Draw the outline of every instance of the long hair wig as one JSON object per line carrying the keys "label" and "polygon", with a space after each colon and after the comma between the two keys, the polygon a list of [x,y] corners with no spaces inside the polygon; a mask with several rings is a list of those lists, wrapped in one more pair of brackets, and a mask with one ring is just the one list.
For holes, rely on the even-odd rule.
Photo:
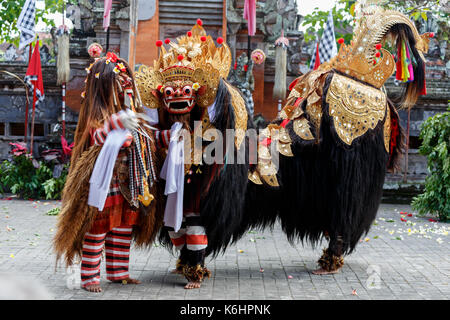
{"label": "long hair wig", "polygon": [[[89,71],[86,81],[85,94],[79,114],[78,121],[75,133],[74,146],[71,159],[71,164],[74,164],[84,151],[88,149],[90,145],[90,132],[91,128],[97,128],[105,121],[109,119],[111,115],[118,112],[126,107],[121,103],[121,99],[117,93],[121,91],[117,75],[114,71],[115,63],[106,63],[106,58],[104,57],[95,61]],[[126,61],[118,57],[117,63],[121,63],[125,66],[127,74],[133,78],[133,73]],[[137,91],[133,80],[133,86],[134,96],[138,97]],[[136,104],[138,107],[140,104]]]}

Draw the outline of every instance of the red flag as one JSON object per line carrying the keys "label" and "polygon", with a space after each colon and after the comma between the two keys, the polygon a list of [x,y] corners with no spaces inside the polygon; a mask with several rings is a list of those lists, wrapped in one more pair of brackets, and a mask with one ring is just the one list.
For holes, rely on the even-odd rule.
{"label": "red flag", "polygon": [[[44,101],[44,91],[42,73],[40,56],[39,47],[39,40],[37,40],[25,77],[25,81],[29,87],[33,90],[33,101],[32,116],[31,135],[30,150],[30,154],[33,155],[34,126],[35,114],[35,108],[38,103]],[[25,125],[28,126],[27,122]]]}
{"label": "red flag", "polygon": [[39,41],[36,41],[35,49],[34,50],[27,70],[26,75],[24,80],[33,92],[36,87],[36,97],[37,99],[36,104],[44,100],[44,91],[42,74],[41,63],[39,48]]}
{"label": "red flag", "polygon": [[313,70],[315,70],[321,65],[319,53],[319,42],[317,42],[316,55],[315,63],[314,66]]}

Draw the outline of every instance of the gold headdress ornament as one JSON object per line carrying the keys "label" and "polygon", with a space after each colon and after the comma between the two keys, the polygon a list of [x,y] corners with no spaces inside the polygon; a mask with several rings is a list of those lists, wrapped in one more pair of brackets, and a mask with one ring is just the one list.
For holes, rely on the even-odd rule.
{"label": "gold headdress ornament", "polygon": [[222,38],[217,39],[218,46],[217,48],[212,37],[207,35],[202,26],[202,22],[199,18],[196,25],[184,35],[177,38],[175,43],[167,38],[164,42],[168,47],[167,49],[163,46],[163,41],[159,40],[155,43],[160,49],[159,57],[154,62],[153,68],[146,66],[141,66],[136,74],[136,82],[140,92],[143,103],[148,107],[153,108],[159,108],[162,100],[158,98],[158,91],[161,92],[166,85],[176,81],[184,81],[188,82],[192,85],[194,90],[198,90],[196,103],[202,107],[207,107],[213,103],[216,95],[220,78],[227,79],[231,64],[231,53],[229,48]]}
{"label": "gold headdress ornament", "polygon": [[[329,63],[324,63],[319,69],[329,68],[333,68],[346,74],[373,85],[377,88],[380,88],[395,70],[395,60],[387,50],[377,47],[386,35],[390,28],[397,24],[404,24],[410,27],[416,42],[416,48],[423,59],[423,52],[427,52],[430,33],[420,35],[417,30],[413,22],[405,15],[396,11],[388,10],[375,6],[371,6],[367,8],[362,7],[357,13],[357,25],[355,29],[353,40],[349,46],[342,43],[337,56],[332,59]],[[374,58],[378,56],[382,57],[377,62]],[[380,50],[381,54],[377,54],[377,50]],[[375,1],[369,1],[371,5]]]}

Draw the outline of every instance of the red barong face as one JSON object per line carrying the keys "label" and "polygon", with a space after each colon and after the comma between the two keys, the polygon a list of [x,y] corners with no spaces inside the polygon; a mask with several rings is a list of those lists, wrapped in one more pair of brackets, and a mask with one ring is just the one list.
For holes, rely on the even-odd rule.
{"label": "red barong face", "polygon": [[193,81],[177,80],[167,83],[162,89],[163,99],[164,105],[166,109],[169,113],[176,114],[186,114],[192,110],[196,103],[196,94],[193,88]]}

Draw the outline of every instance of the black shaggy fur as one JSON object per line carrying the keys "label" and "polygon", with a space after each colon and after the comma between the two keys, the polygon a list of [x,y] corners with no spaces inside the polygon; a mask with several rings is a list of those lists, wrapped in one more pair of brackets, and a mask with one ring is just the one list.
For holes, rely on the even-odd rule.
{"label": "black shaggy fur", "polygon": [[[249,157],[248,151],[245,154],[245,164],[224,164],[215,174],[207,193],[202,197],[201,206],[201,216],[205,227],[208,240],[207,255],[211,254],[216,255],[221,251],[226,249],[229,243],[237,240],[236,235],[245,213],[244,211],[245,195],[248,183]],[[224,83],[225,80],[221,80],[216,98],[216,107],[217,113],[213,123],[214,127],[224,133],[226,129],[235,128],[235,117],[231,101],[231,97]],[[241,147],[245,147],[246,152],[249,150],[249,138],[245,137]],[[249,116],[247,122],[247,129],[253,129],[253,119]],[[234,155],[235,163],[237,160],[237,151],[234,147]],[[228,144],[225,140],[224,145]],[[227,158],[227,152],[224,152]]]}
{"label": "black shaggy fur", "polygon": [[[248,228],[262,228],[273,225],[278,217],[287,236],[291,243],[298,239],[316,244],[326,234],[330,240],[330,249],[336,254],[351,253],[361,237],[368,232],[375,217],[380,201],[389,156],[384,147],[383,130],[384,121],[380,122],[374,130],[370,130],[364,135],[354,140],[352,145],[348,146],[341,142],[334,129],[332,118],[328,116],[328,105],[325,101],[333,73],[326,80],[323,92],[323,116],[319,143],[302,141],[293,131],[292,122],[286,126],[293,140],[292,149],[295,157],[286,157],[280,154],[280,168],[278,174],[280,186],[278,191],[269,191],[264,187],[250,184],[248,189],[245,220],[240,230],[242,235]],[[339,237],[344,242],[339,249],[334,245]]]}
{"label": "black shaggy fur", "polygon": [[[328,116],[328,105],[325,101],[329,86],[334,73],[330,73],[325,81],[322,100],[323,117],[320,132],[320,139],[311,141],[303,141],[293,132],[292,122],[286,126],[292,140],[293,157],[286,157],[280,154],[280,164],[277,176],[281,187],[274,188],[264,185],[256,185],[248,181],[249,159],[246,153],[246,164],[202,165],[204,179],[202,183],[201,215],[208,239],[207,255],[217,255],[243,236],[249,229],[271,227],[278,219],[291,244],[296,240],[307,241],[315,245],[326,235],[329,240],[329,254],[338,255],[351,253],[362,236],[368,232],[377,212],[382,194],[382,189],[388,162],[392,165],[401,153],[402,148],[400,127],[399,141],[390,158],[384,147],[383,121],[362,136],[354,140],[351,146],[344,144],[336,134],[332,118]],[[235,126],[235,119],[230,96],[223,81],[219,85],[216,103],[217,113],[213,125],[222,132]],[[160,240],[171,248],[171,243],[166,231],[162,231]],[[389,103],[391,117],[398,117],[393,105]],[[252,119],[248,119],[248,128],[253,128]],[[249,141],[247,137],[244,142],[248,151]],[[301,106],[305,110],[306,102]],[[273,122],[279,124],[280,120]]]}
{"label": "black shaggy fur", "polygon": [[[236,236],[244,216],[244,212],[243,208],[245,201],[245,197],[248,181],[249,159],[248,151],[246,155],[245,164],[216,164],[208,165],[204,164],[201,166],[202,174],[201,188],[198,190],[201,194],[200,206],[201,210],[200,215],[205,228],[208,241],[208,246],[206,250],[206,255],[216,255],[225,250],[228,245],[237,239]],[[226,129],[235,129],[235,117],[230,94],[225,84],[225,80],[221,80],[218,89],[216,97],[216,113],[212,125],[218,130],[222,132],[224,139],[224,146],[226,146]],[[167,229],[163,228],[159,237],[160,242],[167,247],[172,248],[172,244],[168,235]],[[249,115],[247,123],[247,129],[253,128],[253,121]],[[248,150],[249,146],[249,139],[247,136],[242,144]],[[237,151],[234,147],[234,158],[236,163],[237,155]],[[228,152],[224,150],[224,156]]]}

